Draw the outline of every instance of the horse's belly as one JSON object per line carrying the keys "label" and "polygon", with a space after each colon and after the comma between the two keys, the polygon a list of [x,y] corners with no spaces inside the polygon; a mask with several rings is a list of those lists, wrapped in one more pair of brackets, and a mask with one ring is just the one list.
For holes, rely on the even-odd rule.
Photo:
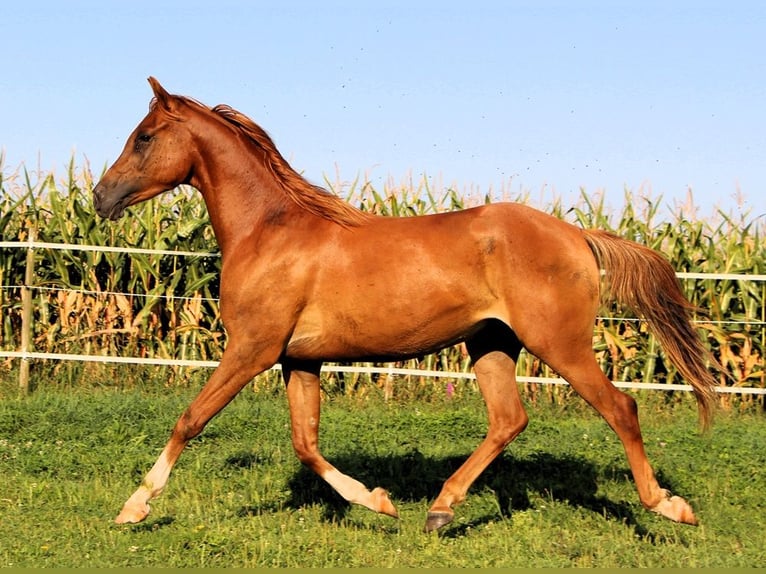
{"label": "horse's belly", "polygon": [[426,317],[415,314],[405,317],[397,317],[382,313],[379,317],[361,322],[352,316],[339,316],[311,328],[297,329],[286,348],[287,356],[298,359],[339,360],[376,360],[383,361],[398,360],[425,355],[465,340],[478,330],[489,316],[475,316],[458,313],[445,313],[438,317]]}

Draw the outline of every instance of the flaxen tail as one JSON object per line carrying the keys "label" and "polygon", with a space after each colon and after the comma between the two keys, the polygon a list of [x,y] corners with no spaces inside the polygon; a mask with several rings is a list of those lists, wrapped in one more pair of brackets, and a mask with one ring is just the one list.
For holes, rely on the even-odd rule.
{"label": "flaxen tail", "polygon": [[716,364],[703,345],[691,322],[693,307],[682,292],[672,266],[658,253],[646,247],[604,231],[596,230],[585,230],[585,237],[600,266],[605,272],[606,293],[622,304],[630,307],[645,319],[670,360],[684,378],[692,387],[697,400],[702,428],[709,426],[716,401],[715,380],[707,367],[708,363]]}

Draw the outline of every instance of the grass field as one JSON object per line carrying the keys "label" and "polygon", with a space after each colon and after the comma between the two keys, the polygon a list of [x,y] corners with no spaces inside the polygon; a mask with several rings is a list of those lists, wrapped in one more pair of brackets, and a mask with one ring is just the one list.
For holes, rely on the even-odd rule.
{"label": "grass field", "polygon": [[766,424],[763,412],[752,406],[719,413],[711,434],[700,436],[692,398],[648,391],[637,393],[648,452],[663,484],[690,500],[702,524],[697,527],[678,525],[647,512],[639,504],[620,443],[606,425],[577,398],[529,405],[530,426],[476,482],[452,524],[434,535],[421,532],[427,509],[442,483],[480,441],[486,429],[482,400],[470,388],[422,402],[384,401],[374,388],[363,397],[335,396],[323,402],[321,444],[328,459],[370,486],[387,487],[400,511],[399,521],[348,505],[296,461],[290,442],[285,394],[247,389],[188,447],[146,523],[118,527],[111,521],[154,461],[176,419],[193,395],[195,389],[178,387],[58,388],[48,383],[30,396],[17,398],[13,382],[3,382],[0,395],[0,566],[174,566],[197,567],[274,566],[432,566],[455,567],[511,566],[684,567],[761,566],[766,563],[766,450],[763,446]]}

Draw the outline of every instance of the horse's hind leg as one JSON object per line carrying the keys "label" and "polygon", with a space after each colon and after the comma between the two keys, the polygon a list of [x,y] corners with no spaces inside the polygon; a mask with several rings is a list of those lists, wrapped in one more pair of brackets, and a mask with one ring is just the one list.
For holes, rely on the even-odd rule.
{"label": "horse's hind leg", "polygon": [[290,412],[293,446],[299,460],[314,471],[333,487],[348,502],[362,505],[376,512],[398,517],[397,511],[391,502],[386,491],[379,487],[370,491],[361,482],[340,472],[323,457],[318,448],[318,437],[320,417],[320,392],[319,375],[321,363],[315,362],[300,362],[285,360],[283,364],[283,372],[287,388],[287,394]]}
{"label": "horse's hind leg", "polygon": [[489,425],[487,435],[477,448],[463,464],[444,484],[440,493],[429,510],[424,530],[428,532],[438,529],[451,521],[454,515],[452,505],[463,501],[471,485],[486,468],[527,425],[528,418],[521,401],[515,378],[516,362],[521,346],[513,332],[504,324],[492,322],[466,343],[474,365],[478,385],[487,406]]}
{"label": "horse's hind leg", "polygon": [[599,412],[621,440],[629,462],[641,503],[647,508],[675,521],[690,524],[697,524],[694,514],[688,503],[681,497],[673,496],[659,485],[646,454],[639,424],[636,402],[633,398],[617,389],[601,370],[596,361],[589,343],[577,349],[569,347],[557,353],[555,357],[540,357],[570,383],[573,388],[591,405]]}

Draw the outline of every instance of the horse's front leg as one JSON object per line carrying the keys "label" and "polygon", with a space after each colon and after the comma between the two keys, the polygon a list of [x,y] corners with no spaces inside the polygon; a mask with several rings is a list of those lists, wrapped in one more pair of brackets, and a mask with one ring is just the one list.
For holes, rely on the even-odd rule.
{"label": "horse's front leg", "polygon": [[272,366],[276,361],[279,353],[278,349],[260,353],[249,353],[240,346],[230,344],[224,353],[221,362],[201,391],[178,420],[173,429],[169,441],[139,487],[125,503],[120,514],[115,518],[115,523],[136,523],[144,520],[150,511],[149,502],[161,494],[167,482],[173,467],[188,442],[201,433],[207,423],[231,401],[234,397],[254,376]]}
{"label": "horse's front leg", "polygon": [[282,365],[286,385],[291,421],[293,447],[299,460],[314,471],[328,483],[348,502],[364,506],[376,512],[399,518],[398,514],[386,491],[379,487],[369,490],[359,481],[340,472],[323,457],[318,448],[318,439],[320,416],[320,390],[319,375],[321,362],[301,362],[284,360]]}

